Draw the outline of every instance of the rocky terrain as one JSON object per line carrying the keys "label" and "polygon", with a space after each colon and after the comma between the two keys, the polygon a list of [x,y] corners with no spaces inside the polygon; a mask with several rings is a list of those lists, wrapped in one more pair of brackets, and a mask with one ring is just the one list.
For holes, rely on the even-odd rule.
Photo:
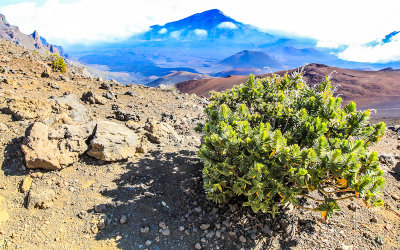
{"label": "rocky terrain", "polygon": [[[184,94],[164,86],[154,88],[138,85],[122,85],[115,81],[106,81],[100,78],[94,79],[84,69],[69,65],[66,74],[52,71],[45,56],[33,52],[8,41],[0,41],[0,191],[0,247],[6,249],[77,249],[246,249],[314,249],[318,248],[337,249],[398,249],[400,245],[400,168],[398,162],[400,158],[398,127],[388,129],[386,136],[372,148],[379,152],[387,182],[384,194],[385,207],[368,210],[360,200],[342,202],[343,210],[325,223],[321,221],[318,214],[288,206],[275,218],[265,214],[257,214],[234,203],[217,205],[206,199],[202,186],[201,163],[196,155],[202,139],[193,129],[203,118],[203,110],[208,100],[195,95]],[[390,127],[400,123],[398,118],[384,118]]]}

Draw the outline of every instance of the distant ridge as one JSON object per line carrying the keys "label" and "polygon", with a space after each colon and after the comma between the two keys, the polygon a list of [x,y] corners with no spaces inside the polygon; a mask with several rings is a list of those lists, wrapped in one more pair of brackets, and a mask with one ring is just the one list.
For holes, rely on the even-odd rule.
{"label": "distant ridge", "polygon": [[4,15],[0,14],[0,39],[7,40],[14,42],[17,44],[24,46],[30,49],[35,50],[41,53],[48,51],[52,53],[60,55],[65,57],[65,52],[61,46],[56,46],[48,43],[44,38],[39,35],[38,31],[34,31],[31,35],[27,35],[21,32],[18,27],[10,24]]}

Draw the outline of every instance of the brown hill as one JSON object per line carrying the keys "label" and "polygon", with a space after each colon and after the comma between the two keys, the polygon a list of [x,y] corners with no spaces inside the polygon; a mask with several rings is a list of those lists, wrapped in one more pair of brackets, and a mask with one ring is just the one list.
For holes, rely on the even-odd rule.
{"label": "brown hill", "polygon": [[[305,80],[312,85],[322,82],[326,75],[330,75],[332,83],[338,86],[336,93],[342,97],[346,101],[355,100],[360,108],[373,108],[378,110],[381,115],[389,115],[395,111],[397,116],[400,112],[400,71],[364,71],[338,68],[320,64],[309,64],[303,68]],[[176,84],[177,89],[184,93],[195,94],[202,96],[208,96],[209,91],[213,90],[218,91],[223,91],[230,88],[235,85],[246,82],[248,76],[233,76],[226,78],[222,78],[204,79],[196,81],[187,81]],[[288,73],[301,70],[300,68],[287,71]],[[274,74],[283,75],[286,71],[281,71]],[[256,76],[259,77],[266,77],[268,74]]]}

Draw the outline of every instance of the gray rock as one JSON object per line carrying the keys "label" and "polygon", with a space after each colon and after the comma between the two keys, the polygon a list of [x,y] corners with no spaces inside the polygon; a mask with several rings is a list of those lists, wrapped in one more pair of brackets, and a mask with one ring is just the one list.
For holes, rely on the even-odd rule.
{"label": "gray rock", "polygon": [[105,212],[106,210],[106,205],[104,204],[98,204],[100,205],[96,205],[94,208],[95,212],[100,213]]}
{"label": "gray rock", "polygon": [[194,248],[200,250],[202,248],[200,243],[196,243],[194,247],[196,247]]}
{"label": "gray rock", "polygon": [[80,103],[76,95],[72,94],[68,94],[70,95],[65,95],[61,97],[52,97],[51,100],[52,100],[59,104],[65,104],[69,106],[70,108],[70,113],[69,115],[72,120],[77,123],[86,123],[91,121],[90,117],[89,112],[84,105]]}
{"label": "gray rock", "polygon": [[42,189],[31,189],[28,196],[28,200],[27,205],[28,209],[37,207],[43,209],[50,208],[53,204],[53,200],[55,196],[55,192],[53,191],[54,190],[41,188]]}
{"label": "gray rock", "polygon": [[126,224],[128,219],[127,216],[123,215],[122,215],[120,219],[120,223],[122,224]]}
{"label": "gray rock", "polygon": [[210,226],[210,224],[202,224],[201,226],[200,224],[200,229],[204,231],[205,230],[207,230]]}
{"label": "gray rock", "polygon": [[132,131],[126,127],[122,125],[113,122],[105,121],[101,121],[97,123],[96,130],[94,137],[90,142],[90,149],[87,154],[97,159],[105,161],[115,161],[124,160],[134,156],[136,152],[136,147],[138,144],[138,136]]}
{"label": "gray rock", "polygon": [[170,234],[170,229],[166,228],[167,229],[162,229],[161,232],[161,234],[165,236],[169,236]]}
{"label": "gray rock", "polygon": [[107,103],[107,99],[103,97],[98,95],[92,91],[89,91],[82,94],[81,100],[90,104],[99,104],[103,105]]}
{"label": "gray rock", "polygon": [[145,226],[147,227],[142,227],[141,229],[141,233],[145,234],[149,232],[150,231],[149,227]]}

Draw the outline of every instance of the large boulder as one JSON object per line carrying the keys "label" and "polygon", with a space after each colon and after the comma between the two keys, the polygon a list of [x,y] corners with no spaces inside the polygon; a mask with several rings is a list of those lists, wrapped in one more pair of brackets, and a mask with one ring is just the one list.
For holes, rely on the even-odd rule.
{"label": "large boulder", "polygon": [[37,100],[33,100],[26,98],[8,98],[4,104],[4,106],[2,109],[3,113],[10,114],[14,117],[14,119],[19,121],[32,119],[41,118],[41,119],[46,118],[50,115],[51,111],[51,107],[49,107],[49,103],[47,101]]}
{"label": "large boulder", "polygon": [[148,138],[150,142],[157,144],[163,143],[168,144],[173,144],[175,145],[183,143],[183,137],[178,135],[178,134],[173,127],[169,124],[165,122],[157,122],[152,120],[148,120],[144,126],[145,132],[146,130],[145,134]]}
{"label": "large boulder", "polygon": [[95,134],[93,138],[90,142],[90,149],[87,154],[97,159],[105,161],[115,161],[124,160],[135,155],[137,144],[138,146],[138,136],[132,131],[123,125],[108,121],[99,121],[97,125]]}
{"label": "large boulder", "polygon": [[68,115],[71,119],[73,123],[83,123],[90,122],[91,118],[88,109],[81,103],[80,102],[76,95],[72,94],[68,94],[70,95],[66,95],[59,97],[53,97],[49,100],[55,101],[54,102],[59,105],[64,105],[68,106]]}
{"label": "large boulder", "polygon": [[103,105],[107,103],[107,99],[99,95],[98,95],[92,91],[88,91],[88,92],[83,93],[81,100],[87,103],[92,104],[99,104]]}
{"label": "large boulder", "polygon": [[53,170],[61,169],[74,163],[78,160],[79,156],[89,149],[86,141],[93,133],[95,124],[91,123],[80,125],[71,125],[65,124],[52,128],[40,122],[36,122],[27,129],[22,148],[22,150],[25,155],[26,166],[33,169],[38,168]]}

